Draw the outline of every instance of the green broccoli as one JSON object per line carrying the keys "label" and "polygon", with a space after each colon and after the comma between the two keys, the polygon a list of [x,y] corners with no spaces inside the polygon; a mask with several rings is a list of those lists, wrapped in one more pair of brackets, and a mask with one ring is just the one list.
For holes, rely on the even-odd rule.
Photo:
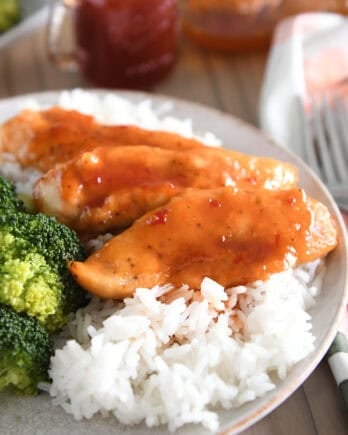
{"label": "green broccoli", "polygon": [[0,215],[8,215],[13,213],[17,213],[19,211],[24,211],[24,207],[22,202],[17,197],[14,185],[2,177],[0,177]]}
{"label": "green broccoli", "polygon": [[19,0],[0,0],[0,32],[7,30],[19,21],[21,15],[20,11]]}
{"label": "green broccoli", "polygon": [[[0,303],[10,306],[18,312],[24,312],[31,316],[36,317],[48,331],[54,332],[62,328],[67,322],[69,313],[75,311],[87,302],[86,294],[75,282],[67,266],[67,261],[75,259],[83,262],[85,255],[84,250],[79,240],[74,232],[51,217],[41,214],[30,214],[23,211],[20,203],[16,207],[12,201],[12,213],[3,212],[0,207],[0,244],[2,248],[0,252]],[[1,179],[0,188],[0,198],[7,196],[9,207],[11,208],[9,191],[11,184]]]}
{"label": "green broccoli", "polygon": [[8,307],[0,304],[0,391],[7,387],[12,387],[16,392],[29,395],[38,393],[38,382],[48,381],[48,370],[50,362],[50,357],[53,352],[53,346],[51,338],[47,331],[43,328],[37,320],[25,314],[20,314]]}

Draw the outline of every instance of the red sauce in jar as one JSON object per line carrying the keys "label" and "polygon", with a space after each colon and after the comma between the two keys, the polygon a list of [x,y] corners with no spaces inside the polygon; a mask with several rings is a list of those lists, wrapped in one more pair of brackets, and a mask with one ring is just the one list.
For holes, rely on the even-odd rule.
{"label": "red sauce in jar", "polygon": [[99,86],[108,87],[133,88],[144,88],[157,83],[171,70],[176,58],[178,36],[177,7],[176,0],[80,0],[76,13],[77,58],[82,71],[89,80]]}

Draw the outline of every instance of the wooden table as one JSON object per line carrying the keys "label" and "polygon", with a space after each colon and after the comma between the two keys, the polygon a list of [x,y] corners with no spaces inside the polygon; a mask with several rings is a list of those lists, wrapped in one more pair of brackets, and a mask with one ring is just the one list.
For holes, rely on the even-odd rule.
{"label": "wooden table", "polygon": [[[197,102],[225,111],[254,125],[258,125],[258,99],[267,57],[267,52],[223,55],[204,51],[183,39],[179,60],[172,74],[163,82],[151,91]],[[348,420],[346,411],[326,361],[323,361],[305,383],[283,404],[263,420],[244,432],[243,435],[315,435],[339,435],[348,434]],[[21,94],[40,91],[66,89],[77,87],[90,87],[78,73],[64,73],[56,70],[47,61],[45,49],[45,28],[39,28],[26,36],[12,43],[0,51],[0,99]]]}

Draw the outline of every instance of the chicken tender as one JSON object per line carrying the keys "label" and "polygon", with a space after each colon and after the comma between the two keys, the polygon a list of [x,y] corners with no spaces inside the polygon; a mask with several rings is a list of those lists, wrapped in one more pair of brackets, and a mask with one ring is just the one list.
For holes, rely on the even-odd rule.
{"label": "chicken tender", "polygon": [[92,150],[99,146],[113,146],[144,145],[169,149],[188,149],[204,146],[199,141],[172,133],[159,131],[152,131],[133,126],[112,126],[99,124],[92,117],[73,110],[66,110],[58,107],[54,107],[43,111],[24,110],[18,115],[4,123],[0,128],[0,152],[12,153],[23,167],[32,167],[45,172],[52,168],[57,164],[65,162],[78,156],[83,152]]}
{"label": "chicken tender", "polygon": [[293,187],[297,181],[297,171],[292,165],[268,158],[256,157],[219,148],[199,147],[188,150],[169,150],[144,146],[130,146],[126,148],[114,147],[100,147],[50,171],[38,181],[34,189],[34,199],[37,210],[55,216],[58,220],[81,233],[111,231],[129,226],[135,220],[148,211],[165,203],[172,197],[180,193],[187,188],[209,189],[214,187],[231,186],[250,189],[257,188],[276,189]]}
{"label": "chicken tender", "polygon": [[297,189],[278,191],[257,190],[252,192],[228,187],[211,190],[188,189],[182,194],[171,199],[167,204],[148,213],[134,223],[132,227],[112,239],[84,262],[72,261],[69,266],[72,274],[81,286],[100,297],[117,299],[131,296],[137,287],[150,287],[168,282],[178,286],[184,283],[195,289],[199,289],[202,279],[207,276],[227,287],[266,279],[272,274],[324,256],[334,248],[337,242],[336,226],[327,208],[319,202],[306,196],[303,190]]}

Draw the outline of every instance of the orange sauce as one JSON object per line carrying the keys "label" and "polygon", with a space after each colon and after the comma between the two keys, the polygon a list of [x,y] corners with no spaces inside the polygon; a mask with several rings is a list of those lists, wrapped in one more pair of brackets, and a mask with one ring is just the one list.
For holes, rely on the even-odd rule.
{"label": "orange sauce", "polygon": [[183,282],[198,290],[203,278],[207,275],[226,287],[267,279],[269,275],[315,259],[326,254],[335,247],[337,234],[335,224],[325,206],[310,198],[300,189],[269,191],[259,189],[254,192],[223,187],[211,190],[186,190],[182,195],[174,197],[162,207],[148,213],[134,223],[132,227],[112,239],[99,251],[88,258],[85,263],[73,262],[70,266],[71,271],[82,286],[101,297],[119,298],[132,295],[135,287],[148,287],[169,282],[180,288]]}
{"label": "orange sauce", "polygon": [[[79,231],[89,231],[92,227],[106,230],[129,225],[147,211],[159,206],[187,188],[207,189],[227,185],[245,189],[291,187],[296,183],[297,173],[294,167],[271,159],[259,158],[236,152],[206,147],[192,148],[190,152],[147,147],[141,145],[133,147],[99,147],[60,167],[48,176],[47,183],[59,181],[59,186],[63,203],[75,208],[74,221],[68,224]],[[38,183],[34,193],[36,205],[41,211],[48,212],[44,207],[47,202],[40,186],[45,186],[45,181]],[[221,207],[220,202],[211,199],[210,207]],[[161,219],[157,216],[156,221]]]}
{"label": "orange sauce", "polygon": [[92,117],[73,110],[67,110],[57,107],[53,107],[44,111],[37,112],[29,110],[24,111],[1,126],[1,151],[13,153],[23,166],[31,166],[45,172],[52,168],[57,164],[76,158],[85,151],[90,151],[100,146],[108,146],[112,147],[121,146],[143,145],[178,150],[202,147],[202,143],[192,138],[187,138],[175,133],[143,129],[133,125],[100,125]]}
{"label": "orange sauce", "polygon": [[283,18],[299,13],[319,10],[347,14],[348,8],[343,0],[325,1],[306,0],[300,1],[285,0],[281,1],[273,0],[264,1],[230,0],[226,1],[216,0],[185,0],[183,11],[183,30],[193,40],[205,48],[223,51],[233,51],[237,52],[267,48],[270,43],[274,27]]}
{"label": "orange sauce", "polygon": [[227,35],[222,34],[220,35],[211,33],[207,30],[197,27],[195,27],[188,23],[184,23],[183,26],[184,32],[193,40],[203,47],[210,49],[222,51],[232,51],[239,52],[262,49],[267,47],[270,43],[271,35],[271,29],[266,30],[262,33],[251,35]]}

